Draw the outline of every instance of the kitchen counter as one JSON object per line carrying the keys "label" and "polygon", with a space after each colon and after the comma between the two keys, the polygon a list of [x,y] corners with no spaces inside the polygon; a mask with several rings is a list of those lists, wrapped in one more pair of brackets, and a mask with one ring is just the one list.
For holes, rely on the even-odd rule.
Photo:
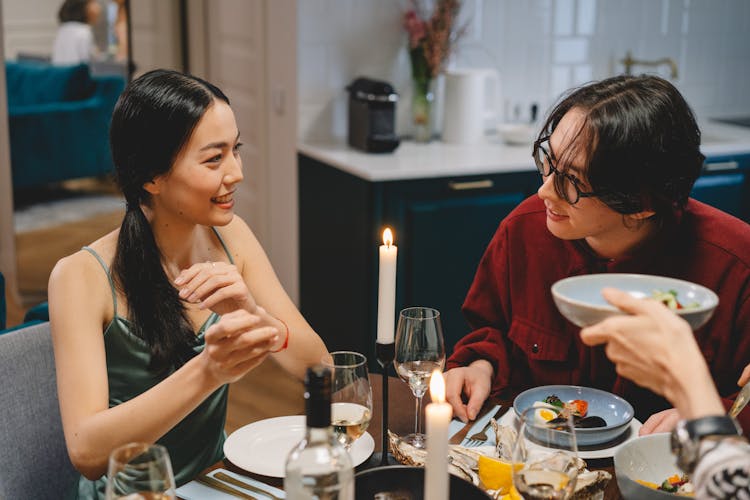
{"label": "kitchen counter", "polygon": [[[368,181],[386,181],[506,173],[535,170],[531,154],[531,144],[516,146],[504,145],[497,136],[487,136],[482,143],[475,145],[454,145],[435,140],[428,144],[419,144],[405,140],[393,153],[379,154],[370,154],[351,148],[343,140],[326,144],[318,143],[298,143],[298,152]],[[750,128],[741,127],[709,121],[700,124],[703,135],[701,150],[707,157],[750,153]]]}

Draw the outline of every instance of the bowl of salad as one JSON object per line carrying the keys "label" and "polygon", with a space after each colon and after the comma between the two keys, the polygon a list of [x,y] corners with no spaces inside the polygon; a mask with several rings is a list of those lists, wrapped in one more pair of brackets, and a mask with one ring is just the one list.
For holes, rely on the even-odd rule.
{"label": "bowl of salad", "polygon": [[[556,419],[571,417],[574,423],[577,444],[579,447],[598,446],[619,441],[630,428],[634,415],[634,409],[628,401],[609,392],[594,388],[571,385],[547,385],[532,388],[520,393],[514,400],[513,407],[517,418],[528,408],[534,408],[533,417],[536,423],[554,425]],[[566,442],[561,438],[561,445]],[[528,436],[532,439],[536,436]]]}
{"label": "bowl of salad", "polygon": [[698,284],[678,279],[653,275],[604,273],[576,276],[562,279],[552,285],[551,290],[554,302],[563,316],[576,325],[582,327],[591,325],[611,316],[625,313],[608,303],[601,293],[602,288],[611,287],[625,291],[638,298],[651,298],[660,301],[688,322],[694,330],[704,325],[711,317],[719,301],[718,296],[711,290]]}
{"label": "bowl of salad", "polygon": [[614,458],[615,476],[622,496],[627,500],[675,500],[679,497],[686,496],[693,496],[693,485],[675,463],[675,458],[670,449],[670,433],[659,433],[640,437],[623,444],[615,453]]}

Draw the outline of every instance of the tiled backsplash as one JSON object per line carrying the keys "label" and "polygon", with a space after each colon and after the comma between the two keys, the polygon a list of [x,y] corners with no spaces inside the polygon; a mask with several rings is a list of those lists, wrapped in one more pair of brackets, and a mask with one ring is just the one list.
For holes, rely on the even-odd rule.
{"label": "tiled backsplash", "polygon": [[[531,103],[539,103],[543,112],[568,88],[595,79],[599,79],[623,72],[621,61],[629,50],[636,59],[649,60],[670,57],[677,62],[678,76],[674,81],[700,117],[750,115],[750,0],[464,0],[460,24],[467,27],[451,62],[455,67],[495,67],[501,74],[503,120],[527,116]],[[304,140],[324,140],[332,137],[345,137],[347,129],[347,84],[359,75],[392,82],[400,95],[397,124],[399,133],[410,134],[408,118],[411,93],[406,38],[401,26],[401,14],[408,4],[406,0],[301,0],[298,4],[299,42],[299,137]],[[634,73],[651,71],[669,78],[669,68],[665,66],[654,69],[636,66]]]}

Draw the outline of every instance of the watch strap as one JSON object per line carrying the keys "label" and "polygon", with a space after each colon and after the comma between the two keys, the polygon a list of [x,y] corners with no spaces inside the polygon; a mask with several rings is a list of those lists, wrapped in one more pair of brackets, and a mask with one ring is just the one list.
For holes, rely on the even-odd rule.
{"label": "watch strap", "polygon": [[742,435],[742,431],[735,419],[727,415],[714,415],[686,421],[685,428],[691,439],[697,441],[707,436],[718,435],[724,436],[737,435]]}

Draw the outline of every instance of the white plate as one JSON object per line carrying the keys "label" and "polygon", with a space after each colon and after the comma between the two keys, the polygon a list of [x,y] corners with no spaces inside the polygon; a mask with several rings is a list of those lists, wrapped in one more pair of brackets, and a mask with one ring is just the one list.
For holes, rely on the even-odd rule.
{"label": "white plate", "polygon": [[[638,437],[638,432],[643,424],[635,418],[633,418],[630,425],[630,429],[624,433],[621,437],[610,443],[605,443],[600,446],[588,446],[583,449],[579,449],[578,456],[583,459],[596,459],[613,457],[616,451],[625,443]],[[500,419],[499,423],[503,425],[508,425],[518,429],[519,424],[518,419],[513,411],[509,411]],[[542,446],[527,439],[525,444],[529,447],[540,447]]]}
{"label": "white plate", "polygon": [[[296,415],[271,418],[252,423],[238,429],[226,439],[223,449],[226,457],[230,462],[246,471],[267,476],[283,478],[285,474],[285,463],[290,450],[304,437],[306,418],[302,415]],[[349,452],[354,466],[358,465],[368,459],[374,450],[374,438],[366,432],[352,444]]]}

